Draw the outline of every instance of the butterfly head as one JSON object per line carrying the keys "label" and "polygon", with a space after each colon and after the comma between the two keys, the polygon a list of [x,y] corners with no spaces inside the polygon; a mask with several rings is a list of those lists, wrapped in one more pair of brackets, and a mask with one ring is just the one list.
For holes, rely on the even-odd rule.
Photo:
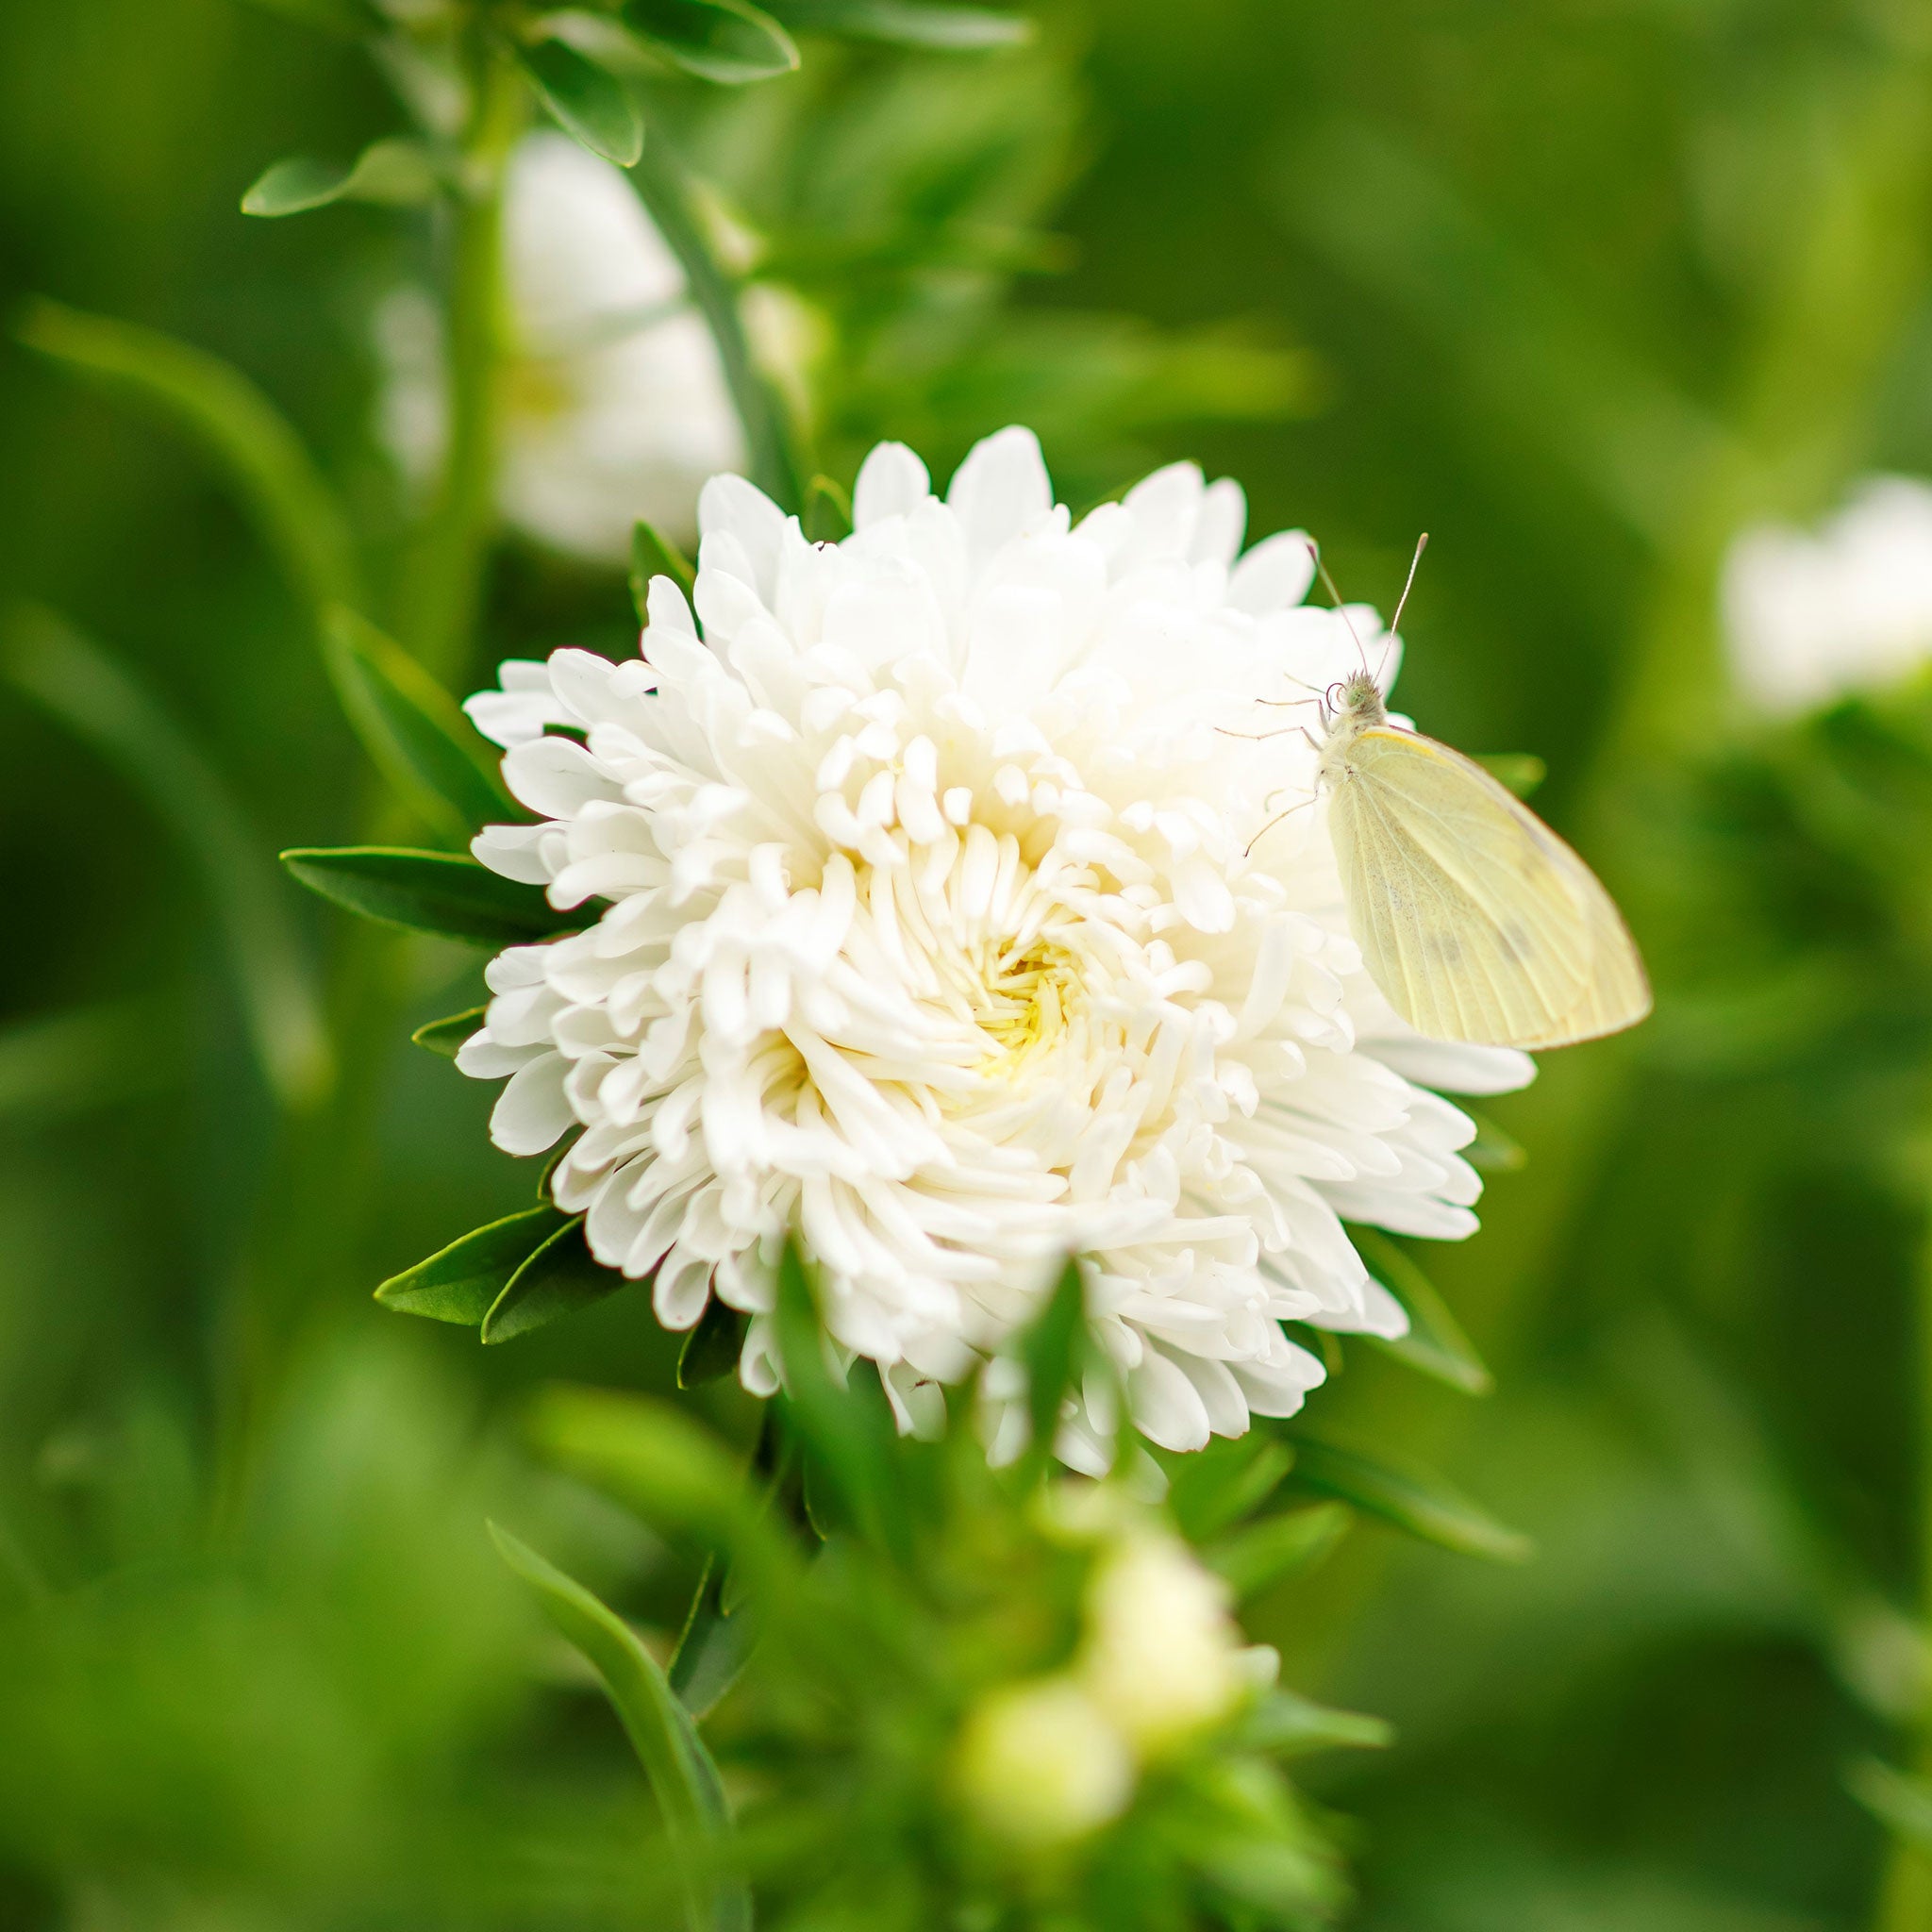
{"label": "butterfly head", "polygon": [[1330,686],[1325,695],[1325,706],[1332,720],[1339,724],[1362,728],[1381,724],[1387,715],[1382,692],[1373,675],[1365,670],[1357,670]]}

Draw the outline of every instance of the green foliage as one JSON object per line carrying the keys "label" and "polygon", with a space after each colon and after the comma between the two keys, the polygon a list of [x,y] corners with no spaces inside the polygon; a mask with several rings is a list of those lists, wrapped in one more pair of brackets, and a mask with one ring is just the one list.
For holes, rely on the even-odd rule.
{"label": "green foliage", "polygon": [[400,208],[430,201],[439,188],[439,172],[434,157],[421,142],[387,137],[369,145],[352,162],[342,164],[303,156],[272,163],[242,195],[242,212],[259,217],[284,217],[348,200]]}
{"label": "green foliage", "polygon": [[406,652],[355,612],[338,606],[327,612],[323,629],[325,657],[341,703],[359,739],[394,788],[430,825],[460,842],[483,825],[521,816],[498,776],[496,757],[475,732],[449,694]]}
{"label": "green foliage", "polygon": [[891,45],[949,51],[976,51],[1023,44],[1030,37],[1030,23],[1021,15],[981,8],[945,4],[925,4],[925,0],[774,0],[774,11],[795,30],[828,33]]}
{"label": "green foliage", "polygon": [[550,36],[517,48],[517,59],[540,99],[569,134],[592,152],[625,168],[636,163],[645,140],[645,121],[625,79],[567,40]]}
{"label": "green foliage", "polygon": [[1413,1468],[1397,1468],[1380,1458],[1298,1434],[1292,1482],[1299,1489],[1338,1498],[1423,1539],[1461,1553],[1505,1563],[1522,1563],[1533,1554],[1530,1540],[1500,1524],[1441,1478]]}
{"label": "green foliage", "polygon": [[737,86],[765,80],[794,71],[799,65],[799,52],[778,22],[750,0],[624,0],[624,17],[641,39],[686,72],[715,84]]}
{"label": "green foliage", "polygon": [[1415,1368],[1469,1394],[1487,1395],[1493,1388],[1493,1378],[1447,1306],[1419,1267],[1394,1242],[1373,1228],[1351,1227],[1350,1237],[1373,1276],[1401,1304],[1410,1322],[1409,1333],[1398,1338],[1368,1337],[1376,1347]]}
{"label": "green foliage", "polygon": [[482,1327],[514,1279],[548,1241],[573,1224],[556,1208],[543,1205],[477,1228],[402,1274],[386,1280],[375,1291],[375,1299],[395,1310],[472,1327]]}
{"label": "green foliage", "polygon": [[689,1333],[678,1355],[677,1382],[680,1389],[691,1390],[714,1382],[735,1372],[739,1363],[747,1319],[714,1297],[708,1302],[696,1325]]}
{"label": "green foliage", "polygon": [[629,581],[634,607],[641,624],[649,622],[646,602],[651,578],[660,575],[671,578],[689,600],[694,589],[695,570],[676,546],[647,522],[640,519],[633,527]]}
{"label": "green foliage", "polygon": [[663,1672],[629,1627],[588,1591],[494,1524],[491,1532],[505,1561],[534,1591],[558,1628],[595,1667],[649,1775],[665,1824],[671,1858],[681,1878],[688,1932],[750,1932],[751,1900],[741,1883],[717,1872],[728,1817],[722,1781],[691,1719],[673,1692]]}
{"label": "green foliage", "polygon": [[464,1041],[475,1034],[482,1025],[488,1008],[480,1006],[417,1027],[410,1035],[411,1041],[442,1058],[454,1058]]}
{"label": "green foliage", "polygon": [[279,855],[291,875],[320,895],[368,919],[408,930],[464,940],[491,946],[526,942],[579,927],[585,921],[551,909],[541,889],[501,876],[464,856],[391,847],[367,847],[295,848]]}
{"label": "green foliage", "polygon": [[480,1338],[486,1345],[506,1341],[587,1307],[629,1285],[624,1274],[599,1264],[590,1252],[579,1215],[543,1241],[510,1276],[482,1320]]}

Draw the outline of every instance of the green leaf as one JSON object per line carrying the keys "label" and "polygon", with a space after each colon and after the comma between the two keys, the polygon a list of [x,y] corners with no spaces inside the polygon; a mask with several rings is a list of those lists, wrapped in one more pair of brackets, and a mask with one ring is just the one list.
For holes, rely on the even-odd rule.
{"label": "green leaf", "polygon": [[193,868],[224,942],[257,1061],[272,1090],[285,1105],[303,1108],[319,1100],[333,1081],[333,1061],[319,993],[279,883],[267,864],[264,844],[223,777],[167,713],[102,647],[50,610],[25,605],[9,611],[0,631],[0,675],[92,746],[135,786]]}
{"label": "green leaf", "polygon": [[1543,759],[1531,754],[1497,754],[1479,757],[1476,761],[1518,798],[1526,798],[1540,788],[1547,774],[1547,767]]}
{"label": "green leaf", "polygon": [[1438,1291],[1404,1250],[1375,1229],[1353,1224],[1347,1231],[1371,1274],[1402,1305],[1411,1323],[1408,1334],[1401,1338],[1364,1336],[1373,1345],[1410,1366],[1471,1395],[1486,1395],[1493,1390],[1493,1377]]}
{"label": "green leaf", "polygon": [[1394,1740],[1392,1726],[1374,1716],[1324,1707],[1288,1690],[1276,1689],[1267,1694],[1245,1720],[1238,1740],[1242,1745],[1278,1757],[1295,1756],[1330,1747],[1385,1749]]}
{"label": "green leaf", "polygon": [[397,1311],[472,1327],[479,1327],[500,1294],[536,1250],[565,1224],[565,1217],[553,1208],[541,1207],[507,1217],[472,1231],[410,1269],[382,1283],[375,1291],[375,1300]]}
{"label": "green leaf", "polygon": [[157,405],[193,435],[219,462],[298,593],[316,614],[336,603],[355,605],[360,601],[355,552],[345,519],[332,492],[294,431],[258,389],[226,362],[163,335],[130,324],[87,315],[43,299],[30,302],[17,331],[25,345]]}
{"label": "green leaf", "polygon": [[688,1334],[680,1351],[676,1373],[678,1388],[690,1391],[734,1374],[740,1359],[748,1318],[713,1296],[696,1324]]}
{"label": "green leaf", "polygon": [[1844,1782],[1851,1794],[1896,1838],[1923,1852],[1932,1853],[1932,1784],[1922,1778],[1907,1775],[1871,1757],[1855,1761],[1844,1773]]}
{"label": "green leaf", "polygon": [[784,1408],[807,1454],[808,1474],[821,1475],[838,1506],[864,1540],[903,1561],[910,1557],[910,1524],[897,1468],[897,1431],[873,1364],[855,1360],[842,1385],[830,1369],[817,1300],[795,1240],[788,1240],[779,1263],[774,1326],[784,1372]]}
{"label": "green leaf", "polygon": [[374,30],[379,23],[361,0],[253,0],[259,8],[341,37],[359,37]]}
{"label": "green leaf", "polygon": [[585,1240],[581,1215],[561,1227],[533,1252],[504,1287],[484,1318],[479,1338],[486,1344],[501,1343],[597,1303],[632,1283],[628,1277],[595,1261]]}
{"label": "green leaf", "polygon": [[853,527],[853,508],[849,491],[832,478],[821,474],[813,476],[808,486],[802,523],[807,539],[814,542],[837,542],[849,535]]}
{"label": "green leaf", "polygon": [[972,51],[1021,45],[1032,38],[1032,23],[1018,15],[970,6],[910,4],[910,0],[774,0],[774,8],[792,28],[903,46],[945,51]]}
{"label": "green leaf", "polygon": [[1202,1450],[1164,1456],[1161,1462],[1169,1476],[1168,1505],[1177,1525],[1190,1541],[1197,1543],[1243,1520],[1271,1495],[1293,1466],[1294,1453],[1291,1443],[1255,1432],[1241,1440],[1214,1439]]}
{"label": "green leaf", "polygon": [[695,572],[679,549],[648,522],[641,519],[634,524],[631,545],[630,589],[640,623],[649,624],[647,599],[652,577],[664,575],[675,583],[688,601],[694,593]]}
{"label": "green leaf", "polygon": [[774,77],[797,69],[800,58],[794,43],[778,22],[748,0],[625,0],[624,16],[627,24],[675,64],[696,76],[720,84],[741,85]]}
{"label": "green leaf", "polygon": [[537,93],[565,130],[584,147],[624,168],[635,164],[642,151],[645,131],[642,114],[626,81],[582,49],[560,38],[546,38],[516,50],[517,59]]}
{"label": "green leaf", "polygon": [[730,1574],[724,1559],[714,1555],[708,1559],[667,1672],[674,1690],[694,1717],[702,1718],[717,1706],[737,1680],[754,1651],[760,1625],[750,1607],[726,1605]]}
{"label": "green leaf", "polygon": [[490,1532],[506,1562],[535,1592],[555,1625],[596,1668],[645,1771],[665,1823],[684,1897],[684,1922],[690,1932],[751,1932],[751,1894],[742,1878],[729,1870],[729,1815],[719,1773],[690,1715],[672,1690],[665,1674],[627,1624],[594,1595],[493,1523]]}
{"label": "green leaf", "polygon": [[1460,1553],[1504,1562],[1525,1562],[1534,1552],[1529,1539],[1503,1525],[1438,1475],[1412,1469],[1397,1469],[1365,1455],[1300,1435],[1292,1481],[1297,1488],[1344,1500],[1417,1536]]}
{"label": "green leaf", "polygon": [[481,1027],[488,1007],[478,1007],[445,1018],[427,1023],[411,1033],[410,1041],[443,1058],[454,1058],[463,1043]]}
{"label": "green leaf", "polygon": [[1464,1158],[1472,1165],[1484,1172],[1507,1173],[1519,1171],[1526,1164],[1527,1155],[1524,1147],[1488,1116],[1465,1106],[1462,1109],[1477,1127],[1474,1140],[1461,1151]]}
{"label": "green leaf", "polygon": [[1353,1514],[1345,1504],[1329,1502],[1267,1516],[1203,1550],[1203,1560],[1227,1582],[1238,1599],[1245,1600],[1290,1574],[1312,1569],[1328,1556],[1352,1525]]}
{"label": "green leaf", "polygon": [[1077,1257],[1070,1257],[1041,1313],[1019,1340],[1018,1355],[1026,1375],[1026,1398],[1029,1432],[1025,1466],[1034,1479],[1051,1466],[1063,1401],[1079,1377],[1084,1362],[1086,1333],[1085,1282]]}
{"label": "green leaf", "polygon": [[351,163],[331,162],[304,155],[282,159],[268,167],[244,194],[240,205],[244,215],[268,218],[284,217],[346,200],[391,206],[423,205],[433,199],[440,186],[439,172],[430,151],[419,142],[392,137],[373,142]]}
{"label": "green leaf", "polygon": [[525,817],[499,782],[496,758],[448,693],[414,658],[355,611],[337,606],[327,612],[324,625],[324,655],[341,705],[360,741],[390,782],[425,821],[462,841],[483,825]]}
{"label": "green leaf", "polygon": [[464,856],[401,848],[371,847],[293,848],[279,855],[286,869],[308,889],[362,916],[404,929],[474,941],[495,946],[531,942],[581,927],[585,921],[552,909],[540,888],[503,877]]}

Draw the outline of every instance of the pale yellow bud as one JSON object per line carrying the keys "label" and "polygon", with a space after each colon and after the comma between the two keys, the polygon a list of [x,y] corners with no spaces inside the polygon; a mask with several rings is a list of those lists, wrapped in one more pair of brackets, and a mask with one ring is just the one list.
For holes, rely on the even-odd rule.
{"label": "pale yellow bud", "polygon": [[1120,1816],[1131,1797],[1136,1774],[1132,1753],[1122,1734],[1074,1678],[1059,1676],[1003,1687],[985,1697],[968,1720],[961,1738],[958,1762],[958,1788],[968,1808],[987,1832],[1019,1845],[1041,1850],[1074,1840]]}

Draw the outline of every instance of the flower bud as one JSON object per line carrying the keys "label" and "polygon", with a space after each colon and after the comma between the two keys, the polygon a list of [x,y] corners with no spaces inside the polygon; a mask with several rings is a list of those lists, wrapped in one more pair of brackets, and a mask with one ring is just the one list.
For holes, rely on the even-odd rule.
{"label": "flower bud", "polygon": [[1127,1741],[1085,1690],[1071,1677],[1058,1676],[1002,1687],[985,1697],[968,1719],[958,1748],[958,1786],[969,1810],[990,1834],[1024,1847],[1042,1849],[1073,1840],[1114,1819],[1126,1807],[1135,1782],[1135,1766]]}

